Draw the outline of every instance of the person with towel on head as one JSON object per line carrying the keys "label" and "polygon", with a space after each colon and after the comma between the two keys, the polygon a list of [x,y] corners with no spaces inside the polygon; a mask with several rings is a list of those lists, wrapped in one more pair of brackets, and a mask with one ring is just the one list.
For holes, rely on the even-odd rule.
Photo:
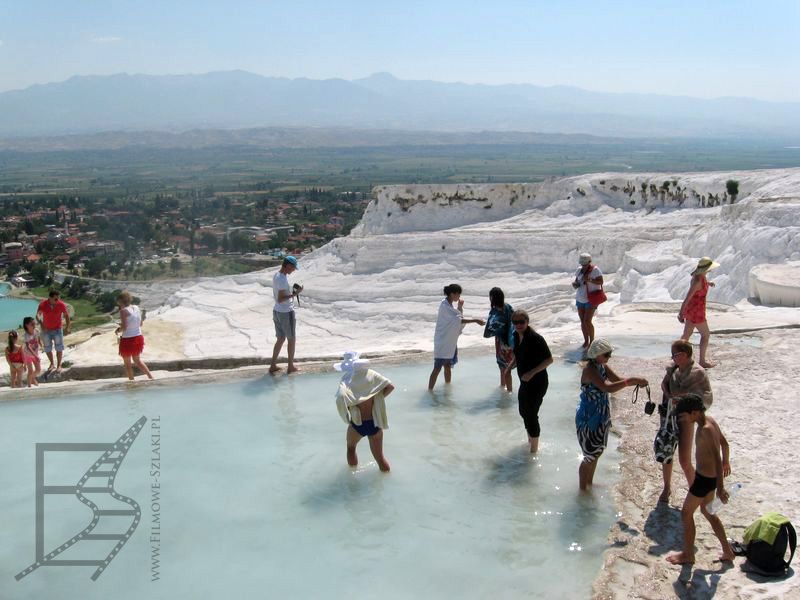
{"label": "person with towel on head", "polygon": [[690,287],[680,309],[678,316],[679,322],[684,324],[684,329],[681,339],[688,341],[696,327],[700,335],[699,365],[705,369],[711,368],[716,365],[708,361],[706,357],[710,336],[710,332],[706,318],[706,298],[709,287],[714,287],[715,283],[707,281],[706,272],[721,266],[708,257],[704,257],[699,260],[696,268],[691,274],[692,278]]}
{"label": "person with towel on head", "polygon": [[385,399],[395,388],[388,379],[368,367],[370,361],[359,358],[359,353],[354,351],[346,351],[341,362],[334,365],[334,369],[343,373],[336,395],[337,409],[343,421],[348,425],[346,434],[347,454],[347,463],[354,468],[358,463],[356,446],[362,437],[368,437],[371,451],[381,471],[388,472],[391,468],[383,453],[383,430],[388,428]]}

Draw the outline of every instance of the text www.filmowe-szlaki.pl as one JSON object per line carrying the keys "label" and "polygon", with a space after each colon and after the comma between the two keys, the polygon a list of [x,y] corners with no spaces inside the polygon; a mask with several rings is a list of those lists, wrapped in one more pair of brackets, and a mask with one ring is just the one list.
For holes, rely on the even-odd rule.
{"label": "text www.filmowe-szlaki.pl", "polygon": [[151,513],[150,536],[149,535],[151,558],[151,582],[160,581],[161,522],[160,500],[161,494],[161,485],[160,481],[161,471],[161,437],[160,416],[151,418],[150,469],[150,480],[151,494],[150,505]]}

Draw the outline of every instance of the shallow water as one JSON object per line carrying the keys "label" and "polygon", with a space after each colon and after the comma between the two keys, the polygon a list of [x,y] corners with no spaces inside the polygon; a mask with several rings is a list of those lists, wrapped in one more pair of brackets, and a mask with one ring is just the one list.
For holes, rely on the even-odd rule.
{"label": "shallow water", "polygon": [[14,298],[8,298],[0,296],[0,331],[5,331],[15,328],[21,328],[23,318],[27,316],[35,317],[35,314],[38,307],[38,302],[34,300],[30,300]]}
{"label": "shallow water", "polygon": [[[0,540],[0,597],[22,598],[335,597],[382,598],[588,597],[615,514],[610,492],[616,480],[618,454],[610,448],[599,463],[593,495],[580,497],[577,488],[578,447],[573,429],[579,370],[575,365],[555,365],[549,369],[552,383],[541,412],[543,432],[540,454],[530,458],[515,398],[496,389],[498,374],[492,358],[464,359],[454,371],[454,383],[446,389],[441,380],[433,396],[424,390],[430,365],[412,364],[379,368],[398,388],[387,400],[390,426],[385,433],[385,455],[393,467],[390,475],[379,473],[364,439],[359,446],[360,467],[353,472],[345,463],[345,429],[336,412],[333,395],[339,377],[334,374],[263,378],[222,385],[151,389],[145,384],[115,393],[0,404],[4,534]],[[34,561],[34,479],[36,442],[112,442],[143,415],[149,418],[119,471],[114,489],[140,503],[142,522],[97,582],[90,581],[91,567],[41,567],[17,583],[13,576]],[[90,511],[69,494],[45,502],[45,553],[76,533],[91,519]],[[158,507],[160,526],[159,581],[151,582],[151,426],[159,417],[162,432]],[[73,473],[57,455],[45,470],[45,485],[75,481],[96,457],[96,452]],[[83,541],[67,552],[95,542]]]}

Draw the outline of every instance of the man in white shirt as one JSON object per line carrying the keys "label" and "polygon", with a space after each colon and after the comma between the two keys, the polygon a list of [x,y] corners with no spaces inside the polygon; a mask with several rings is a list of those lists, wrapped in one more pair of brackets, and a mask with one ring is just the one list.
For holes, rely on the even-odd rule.
{"label": "man in white shirt", "polygon": [[277,359],[285,340],[288,340],[288,358],[287,373],[291,374],[299,370],[294,365],[296,320],[293,304],[293,293],[288,281],[288,276],[299,268],[297,259],[293,256],[286,256],[283,261],[281,268],[273,277],[273,293],[275,301],[273,312],[273,320],[275,327],[276,340],[269,369],[271,375],[281,370],[277,365]]}

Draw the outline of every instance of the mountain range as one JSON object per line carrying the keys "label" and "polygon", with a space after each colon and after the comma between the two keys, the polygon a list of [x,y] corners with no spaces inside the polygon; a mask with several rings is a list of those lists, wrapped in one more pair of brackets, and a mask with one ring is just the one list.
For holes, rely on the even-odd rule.
{"label": "mountain range", "polygon": [[709,99],[650,94],[604,93],[563,86],[546,87],[526,84],[493,85],[401,80],[385,72],[354,80],[334,79],[319,80],[267,77],[243,71],[226,71],[193,75],[142,75],[76,76],[62,82],[43,84],[0,93],[0,138],[94,133],[105,131],[157,131],[182,132],[198,129],[231,129],[261,127],[321,127],[460,132],[491,131],[556,133],[630,137],[778,137],[786,139],[800,135],[800,103],[779,103],[732,97]]}

